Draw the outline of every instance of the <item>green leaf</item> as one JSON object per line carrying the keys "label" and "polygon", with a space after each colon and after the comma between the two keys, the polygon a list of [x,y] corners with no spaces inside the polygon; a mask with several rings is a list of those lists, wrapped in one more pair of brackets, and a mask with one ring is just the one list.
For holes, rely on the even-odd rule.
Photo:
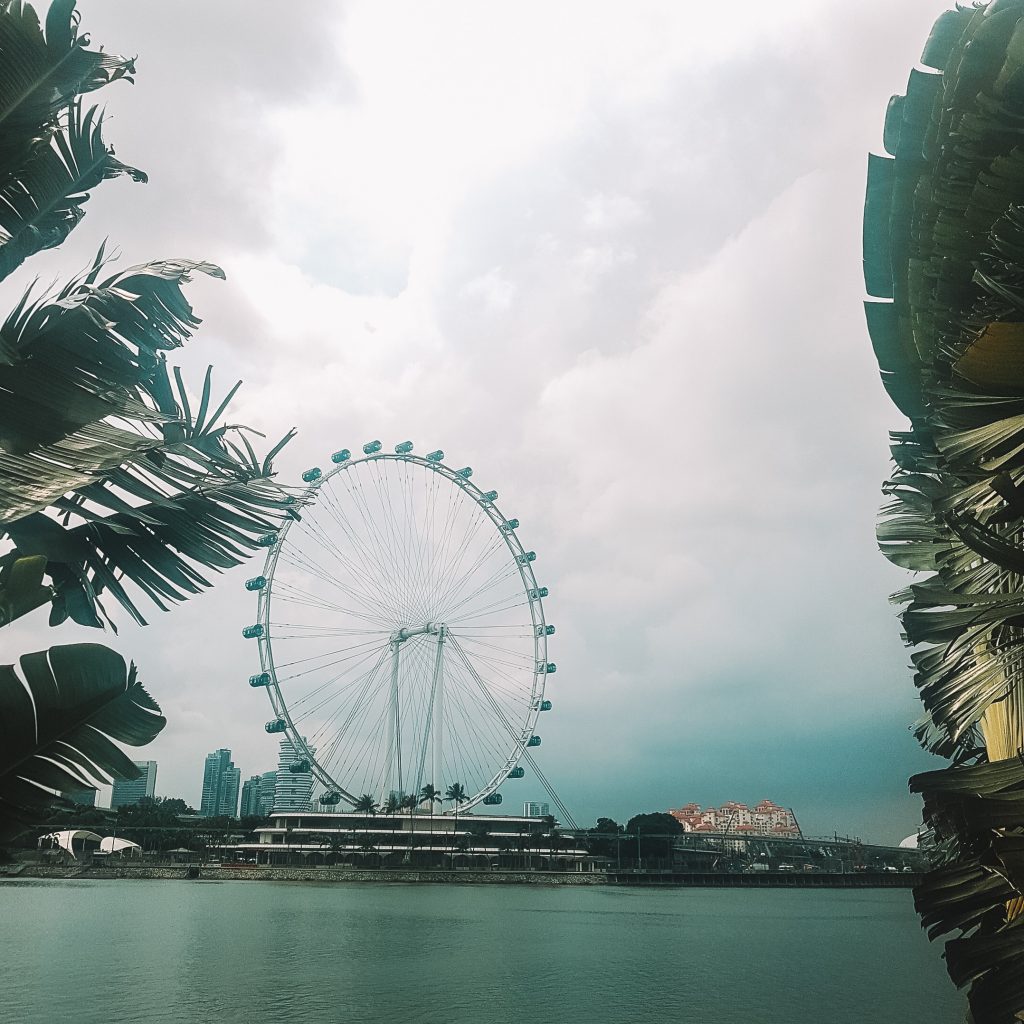
{"label": "green leaf", "polygon": [[42,250],[59,246],[84,215],[83,205],[89,197],[89,192],[105,179],[127,174],[139,183],[148,180],[144,173],[117,160],[103,142],[98,107],[84,113],[78,101],[69,106],[66,130],[53,135],[49,144],[41,147],[20,169],[18,175],[0,190],[0,280],[7,276],[28,257]]}
{"label": "green leaf", "polygon": [[51,589],[42,583],[47,560],[42,554],[23,557],[15,550],[0,558],[0,627],[52,600]]}
{"label": "green leaf", "polygon": [[21,679],[12,664],[0,666],[0,833],[10,834],[54,802],[54,790],[107,781],[107,776],[135,778],[139,772],[112,740],[140,746],[151,741],[166,725],[157,705],[138,681],[134,665],[128,668],[120,654],[95,644],[73,644],[26,655],[20,659]]}

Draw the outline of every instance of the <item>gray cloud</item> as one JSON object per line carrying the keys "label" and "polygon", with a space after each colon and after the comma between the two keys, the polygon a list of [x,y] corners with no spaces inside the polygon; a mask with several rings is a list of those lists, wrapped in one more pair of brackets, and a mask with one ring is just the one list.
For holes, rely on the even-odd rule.
{"label": "gray cloud", "polygon": [[[784,5],[771,20],[758,4],[730,16],[653,2],[620,27],[611,5],[568,6],[555,18],[528,4],[446,34],[458,12],[438,7],[434,30],[416,5],[300,4],[289,18],[252,17],[252,5],[182,3],[172,10],[122,1],[82,4],[84,26],[110,49],[140,53],[138,86],[109,90],[109,134],[121,157],[152,172],[148,187],[113,181],[99,190],[73,240],[35,267],[46,275],[77,268],[107,233],[130,260],[185,254],[225,264],[228,283],[196,282],[192,298],[207,322],[181,362],[196,376],[212,360],[223,385],[246,378],[234,416],[275,436],[296,423],[302,431],[280,464],[289,480],[341,444],[410,438],[470,462],[519,519],[551,594],[558,664],[540,763],[581,822],[684,802],[771,797],[794,807],[806,828],[897,839],[915,827],[917,804],[905,794],[905,776],[930,764],[905,729],[917,712],[888,594],[904,582],[877,554],[871,531],[887,460],[886,431],[900,423],[881,390],[862,321],[859,240],[866,150],[878,144],[887,94],[900,89],[943,2]],[[241,587],[248,568],[142,631],[127,627],[114,644],[136,658],[171,720],[151,752],[161,762],[159,790],[197,801],[205,752],[227,744],[245,776],[272,766],[276,746],[261,732],[267,705],[244,685],[255,655],[238,633],[255,611]],[[20,650],[75,636],[34,623],[17,627]],[[542,796],[527,779],[506,800]],[[516,54],[517,36],[536,36],[536,52]]]}

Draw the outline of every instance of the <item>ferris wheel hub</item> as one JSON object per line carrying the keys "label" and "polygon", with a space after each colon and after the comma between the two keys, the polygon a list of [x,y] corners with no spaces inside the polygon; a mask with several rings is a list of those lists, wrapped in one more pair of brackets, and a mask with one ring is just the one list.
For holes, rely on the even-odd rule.
{"label": "ferris wheel hub", "polygon": [[443,623],[436,623],[428,622],[422,626],[416,627],[403,627],[393,632],[390,637],[391,644],[398,644],[415,636],[420,635],[436,635],[440,637],[444,635],[446,628]]}

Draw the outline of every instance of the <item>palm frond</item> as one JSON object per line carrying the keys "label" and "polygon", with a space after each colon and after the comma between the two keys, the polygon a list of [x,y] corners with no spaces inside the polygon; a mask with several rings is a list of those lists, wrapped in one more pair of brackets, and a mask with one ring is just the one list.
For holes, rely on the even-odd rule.
{"label": "palm frond", "polygon": [[87,41],[78,34],[78,19],[74,0],[52,0],[47,14],[44,33],[37,14],[31,5],[20,0],[0,5],[0,189],[4,186],[38,146],[46,143],[53,130],[57,115],[76,95],[92,91],[119,79],[133,82],[134,61],[112,54],[87,49]]}
{"label": "palm frond", "polygon": [[145,182],[147,177],[144,173],[117,160],[103,142],[99,109],[94,107],[84,112],[80,101],[76,101],[68,108],[65,127],[52,135],[49,145],[41,146],[7,184],[0,188],[0,280],[6,277],[30,256],[42,250],[59,246],[84,215],[83,205],[89,199],[89,191],[106,179],[128,173],[136,182]]}

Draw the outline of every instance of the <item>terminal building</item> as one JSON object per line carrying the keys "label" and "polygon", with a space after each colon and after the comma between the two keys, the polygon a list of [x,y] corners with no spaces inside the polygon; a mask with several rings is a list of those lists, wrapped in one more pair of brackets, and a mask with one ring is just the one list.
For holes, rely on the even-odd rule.
{"label": "terminal building", "polygon": [[385,867],[440,866],[571,871],[591,871],[598,860],[578,843],[576,838],[560,834],[548,821],[528,816],[495,816],[467,812],[458,816],[422,813],[370,814],[355,812],[273,812],[268,825],[257,829],[252,840],[220,848],[223,855],[239,861],[270,865],[343,865]]}

